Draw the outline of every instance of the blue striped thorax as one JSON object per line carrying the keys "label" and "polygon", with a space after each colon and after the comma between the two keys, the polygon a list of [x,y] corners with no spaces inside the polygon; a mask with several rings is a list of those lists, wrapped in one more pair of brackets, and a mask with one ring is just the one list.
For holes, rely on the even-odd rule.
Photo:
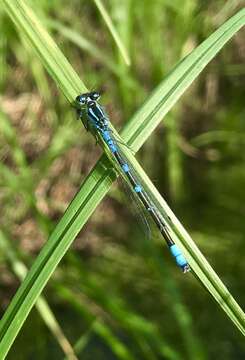
{"label": "blue striped thorax", "polygon": [[94,101],[89,101],[87,104],[87,114],[89,118],[95,127],[100,130],[106,130],[108,125],[108,121],[102,108],[99,104]]}
{"label": "blue striped thorax", "polygon": [[105,113],[103,109],[97,101],[100,97],[100,94],[97,92],[92,92],[83,94],[77,96],[75,102],[75,106],[77,110],[78,118],[82,120],[87,131],[89,127],[93,127],[98,130],[102,132],[107,130],[109,122]]}

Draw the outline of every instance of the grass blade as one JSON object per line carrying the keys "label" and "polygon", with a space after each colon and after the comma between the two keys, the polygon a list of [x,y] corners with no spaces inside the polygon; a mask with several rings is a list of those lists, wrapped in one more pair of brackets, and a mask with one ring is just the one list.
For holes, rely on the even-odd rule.
{"label": "grass blade", "polygon": [[2,2],[7,12],[19,30],[21,34],[25,36],[29,44],[41,61],[49,73],[70,103],[72,102],[78,93],[87,91],[85,86],[70,64],[37,18],[31,8],[27,5],[25,1],[17,0],[3,0]]}
{"label": "grass blade", "polygon": [[169,111],[197,77],[205,67],[234,35],[245,25],[245,8],[228,20],[187,56],[178,63],[168,75],[157,87],[151,95],[130,120],[126,125],[121,133],[121,135],[126,142],[136,152],[142,145]]}
{"label": "grass blade", "polygon": [[[67,360],[79,360],[76,356],[70,343],[63,332],[52,311],[44,297],[40,296],[36,303],[36,307],[39,313],[43,320],[54,336],[66,356]],[[15,274],[20,280],[24,279],[28,271],[24,263],[19,260],[15,251],[11,248],[9,239],[7,239],[6,235],[0,230],[0,247],[3,252],[8,259]]]}
{"label": "grass blade", "polygon": [[127,51],[121,40],[115,27],[111,19],[101,0],[94,0],[94,1],[104,20],[119,50],[127,66],[128,65],[129,67],[130,63],[130,59]]}
{"label": "grass blade", "polygon": [[53,20],[49,20],[45,22],[49,28],[57,30],[62,36],[74,44],[81,49],[89,54],[94,58],[99,60],[103,66],[107,67],[109,70],[115,74],[120,77],[120,70],[117,64],[112,61],[109,56],[105,55],[101,50],[101,49],[94,44],[79,33],[71,28]]}

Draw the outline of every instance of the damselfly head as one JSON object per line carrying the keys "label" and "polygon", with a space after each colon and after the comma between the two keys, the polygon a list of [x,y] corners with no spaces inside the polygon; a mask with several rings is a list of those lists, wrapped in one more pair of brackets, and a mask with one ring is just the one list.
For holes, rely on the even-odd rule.
{"label": "damselfly head", "polygon": [[76,103],[81,106],[85,105],[87,103],[88,95],[89,94],[80,94],[82,95],[78,95],[75,100],[76,100]]}
{"label": "damselfly head", "polygon": [[85,93],[77,96],[75,100],[77,105],[82,106],[86,105],[87,104],[92,101],[97,101],[100,97],[100,93],[96,91],[92,91],[94,92]]}

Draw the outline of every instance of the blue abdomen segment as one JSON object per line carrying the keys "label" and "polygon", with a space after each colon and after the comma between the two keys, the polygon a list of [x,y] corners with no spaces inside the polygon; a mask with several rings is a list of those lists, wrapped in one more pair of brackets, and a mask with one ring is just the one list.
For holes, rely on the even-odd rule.
{"label": "blue abdomen segment", "polygon": [[107,130],[105,130],[101,132],[103,138],[106,143],[112,152],[113,153],[117,152],[118,150],[117,145],[116,147],[115,143],[111,137],[110,132]]}
{"label": "blue abdomen segment", "polygon": [[177,264],[181,269],[185,272],[189,270],[189,266],[186,260],[181,251],[176,244],[174,244],[170,246],[170,251],[173,257],[174,257]]}
{"label": "blue abdomen segment", "polygon": [[122,168],[125,173],[129,172],[129,167],[127,163],[123,163],[125,164],[122,164]]}
{"label": "blue abdomen segment", "polygon": [[138,193],[142,192],[142,187],[138,184],[137,183],[134,187],[135,192]]}

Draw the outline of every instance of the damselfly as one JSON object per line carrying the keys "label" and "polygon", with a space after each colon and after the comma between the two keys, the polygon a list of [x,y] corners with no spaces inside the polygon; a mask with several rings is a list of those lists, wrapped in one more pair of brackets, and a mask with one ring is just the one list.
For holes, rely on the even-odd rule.
{"label": "damselfly", "polygon": [[86,129],[92,133],[97,140],[102,140],[107,147],[112,157],[115,161],[120,172],[123,177],[131,187],[139,199],[141,203],[152,218],[166,242],[173,257],[174,257],[177,264],[182,270],[185,273],[189,271],[190,267],[184,256],[172,238],[166,221],[158,210],[156,205],[149,195],[143,184],[139,181],[132,165],[129,161],[125,159],[121,151],[121,149],[114,135],[109,119],[104,110],[98,102],[101,93],[95,92],[90,92],[88,93],[82,94],[76,97],[75,101],[75,105],[79,119],[81,119]]}

